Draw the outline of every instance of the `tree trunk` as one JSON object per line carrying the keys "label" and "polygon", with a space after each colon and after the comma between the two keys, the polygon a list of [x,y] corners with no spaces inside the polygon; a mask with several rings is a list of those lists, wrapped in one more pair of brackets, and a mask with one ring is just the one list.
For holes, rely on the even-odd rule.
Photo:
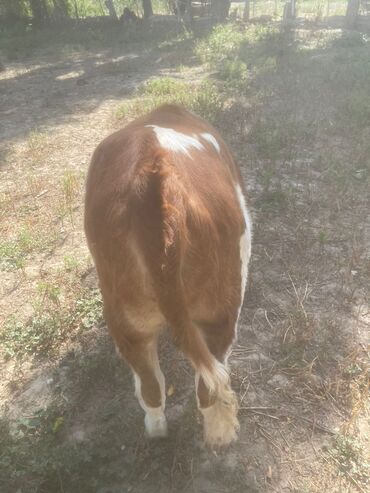
{"label": "tree trunk", "polygon": [[360,0],[348,0],[346,15],[346,27],[350,29],[354,29],[357,20],[360,4]]}
{"label": "tree trunk", "polygon": [[64,19],[68,17],[69,17],[68,0],[53,0],[54,10],[54,15],[55,17],[60,19],[60,18]]}
{"label": "tree trunk", "polygon": [[289,1],[285,3],[283,13],[283,23],[288,23],[292,20],[296,18],[296,0],[289,0]]}
{"label": "tree trunk", "polygon": [[151,0],[142,0],[142,2],[144,13],[144,19],[147,19],[153,16],[153,12]]}
{"label": "tree trunk", "polygon": [[247,22],[248,21],[250,20],[250,0],[245,0],[245,3],[243,16],[243,20]]}
{"label": "tree trunk", "polygon": [[45,0],[30,0],[30,5],[32,13],[33,20],[35,25],[38,26],[44,25],[49,18],[49,15],[47,7],[46,2]]}
{"label": "tree trunk", "polygon": [[3,13],[5,19],[9,20],[10,21],[18,20],[25,16],[25,11],[23,2],[20,0],[2,0],[1,5],[2,5],[1,9]]}
{"label": "tree trunk", "polygon": [[296,17],[296,0],[291,0],[291,13],[292,19],[295,19]]}
{"label": "tree trunk", "polygon": [[212,2],[212,6],[211,6],[213,17],[219,22],[224,22],[228,16],[230,7],[230,0],[213,0]]}
{"label": "tree trunk", "polygon": [[117,15],[113,2],[113,0],[106,0],[105,3],[106,6],[109,12],[109,16],[113,19],[117,19],[118,18]]}

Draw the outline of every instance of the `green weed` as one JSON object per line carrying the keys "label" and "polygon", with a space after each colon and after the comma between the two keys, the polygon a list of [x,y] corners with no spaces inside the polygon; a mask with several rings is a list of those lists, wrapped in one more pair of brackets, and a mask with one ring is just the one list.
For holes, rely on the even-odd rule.
{"label": "green weed", "polygon": [[81,330],[87,330],[99,323],[102,318],[100,293],[96,290],[86,290],[80,293],[79,297],[71,303],[60,303],[60,288],[43,283],[38,286],[41,298],[34,303],[35,313],[26,323],[20,321],[14,316],[7,319],[0,333],[0,345],[7,356],[21,358],[27,355],[47,355],[59,346],[68,336]]}
{"label": "green weed", "polygon": [[244,32],[234,24],[227,24],[225,25],[219,25],[214,28],[211,33],[206,39],[198,41],[195,48],[195,52],[202,62],[210,64],[214,69],[227,60],[233,60],[239,52],[241,45],[245,39],[245,32]]}
{"label": "green weed", "polygon": [[[81,472],[85,472],[86,480],[91,477],[90,452],[86,451],[86,444],[60,444],[60,435],[64,427],[65,419],[63,415],[63,408],[59,409],[57,405],[53,404],[46,408],[35,411],[33,415],[21,419],[11,426],[5,418],[0,419],[0,471],[1,483],[3,491],[13,491],[13,489],[38,493],[49,492],[60,492],[65,491],[61,483],[68,481],[73,485]],[[80,485],[76,485],[76,490],[80,491]]]}
{"label": "green weed", "polygon": [[63,218],[63,216],[68,215],[73,225],[73,213],[75,204],[80,192],[81,178],[74,170],[66,170],[63,175],[62,180],[62,203],[60,209],[60,214]]}
{"label": "green weed", "polygon": [[0,240],[0,270],[9,270],[20,269],[24,267],[26,260],[30,254],[36,251],[46,251],[54,240],[54,236],[49,234],[47,238],[39,235],[37,232],[26,227],[25,226],[14,239],[4,240]]}
{"label": "green weed", "polygon": [[252,25],[247,28],[241,28],[235,24],[217,25],[212,31],[210,35],[205,39],[198,41],[195,48],[195,52],[202,62],[208,64],[210,68],[217,71],[221,78],[237,83],[240,77],[245,81],[248,77],[247,71],[249,63],[263,50],[265,57],[271,57],[272,48],[280,43],[270,43],[273,38],[280,35],[276,29],[270,26]]}
{"label": "green weed", "polygon": [[183,106],[210,121],[214,120],[219,112],[222,108],[222,100],[215,85],[206,80],[198,85],[192,84],[170,77],[163,77],[149,80],[139,89],[137,97],[132,101],[123,104],[117,109],[116,116],[119,118],[127,117],[132,118],[145,114],[162,104],[167,103],[175,103]]}
{"label": "green weed", "polygon": [[285,191],[281,189],[275,190],[270,190],[263,192],[259,198],[256,202],[257,207],[264,212],[279,212],[283,211],[287,208],[288,202],[287,195]]}
{"label": "green weed", "polygon": [[272,119],[270,120],[260,120],[255,123],[250,132],[248,138],[251,143],[254,147],[259,158],[274,160],[280,158],[290,159],[292,155],[295,146],[299,143],[309,143],[313,140],[315,133],[315,128],[311,125],[304,124],[296,121],[287,120],[276,121]]}
{"label": "green weed", "polygon": [[29,153],[30,153],[33,159],[36,159],[40,157],[42,152],[44,151],[48,141],[47,135],[36,129],[30,132],[27,143]]}
{"label": "green weed", "polygon": [[370,480],[370,463],[366,459],[363,448],[359,444],[356,439],[349,436],[341,435],[337,435],[334,440],[333,446],[327,450],[328,454],[339,467],[339,473],[345,474],[349,474],[354,478],[359,481],[366,483]]}
{"label": "green weed", "polygon": [[64,255],[63,261],[65,270],[68,272],[72,271],[77,272],[81,265],[81,263],[79,259],[72,255],[66,255],[65,257]]}

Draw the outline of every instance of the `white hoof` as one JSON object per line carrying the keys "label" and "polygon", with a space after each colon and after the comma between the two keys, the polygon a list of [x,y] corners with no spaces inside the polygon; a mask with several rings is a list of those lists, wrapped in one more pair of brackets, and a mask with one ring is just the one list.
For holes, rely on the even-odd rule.
{"label": "white hoof", "polygon": [[211,447],[220,447],[229,445],[237,439],[237,433],[239,429],[239,423],[237,417],[237,407],[236,402],[234,403],[227,404],[219,400],[217,400],[215,404],[207,408],[199,408],[204,418],[204,436],[206,444]]}
{"label": "white hoof", "polygon": [[166,418],[161,408],[156,409],[154,408],[147,412],[144,420],[145,424],[146,433],[149,438],[155,438],[166,437],[168,429],[167,424]]}

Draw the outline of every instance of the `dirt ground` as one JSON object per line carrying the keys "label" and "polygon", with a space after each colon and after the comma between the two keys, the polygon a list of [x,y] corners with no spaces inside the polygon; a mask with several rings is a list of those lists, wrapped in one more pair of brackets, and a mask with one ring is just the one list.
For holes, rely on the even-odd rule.
{"label": "dirt ground", "polygon": [[[366,492],[370,486],[368,393],[369,389],[370,173],[370,88],[365,84],[370,71],[369,37],[362,33],[349,34],[340,30],[308,25],[283,35],[277,25],[270,34],[240,45],[238,55],[249,76],[222,78],[218,68],[202,60],[193,37],[165,34],[136,43],[75,44],[71,42],[33,46],[27,56],[8,56],[5,71],[0,73],[0,174],[1,337],[0,422],[0,491],[5,493],[52,492],[141,492],[297,492]],[[166,76],[193,83],[212,79],[223,96],[223,107],[214,122],[232,149],[242,169],[253,212],[254,232],[249,282],[240,321],[238,339],[230,359],[232,383],[240,402],[240,439],[226,451],[205,449],[194,394],[194,377],[190,367],[165,334],[161,346],[162,369],[166,377],[169,438],[151,443],[144,435],[142,412],[135,398],[130,370],[119,361],[101,318],[101,304],[96,291],[96,278],[86,247],[82,227],[84,179],[91,154],[101,139],[126,122],[117,118],[117,110],[147,79]]]}

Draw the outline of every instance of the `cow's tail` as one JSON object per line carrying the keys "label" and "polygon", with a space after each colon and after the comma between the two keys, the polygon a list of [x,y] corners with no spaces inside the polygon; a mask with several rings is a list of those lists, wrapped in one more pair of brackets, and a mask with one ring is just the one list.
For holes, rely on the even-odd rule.
{"label": "cow's tail", "polygon": [[201,331],[191,319],[185,297],[181,269],[184,252],[187,241],[186,194],[170,154],[160,149],[150,152],[150,157],[138,162],[133,183],[131,199],[134,203],[135,215],[132,219],[138,247],[141,252],[152,282],[159,306],[171,329],[176,345],[186,354],[215,401],[220,401],[225,405],[236,406],[235,396],[230,387],[227,367],[211,353]]}

